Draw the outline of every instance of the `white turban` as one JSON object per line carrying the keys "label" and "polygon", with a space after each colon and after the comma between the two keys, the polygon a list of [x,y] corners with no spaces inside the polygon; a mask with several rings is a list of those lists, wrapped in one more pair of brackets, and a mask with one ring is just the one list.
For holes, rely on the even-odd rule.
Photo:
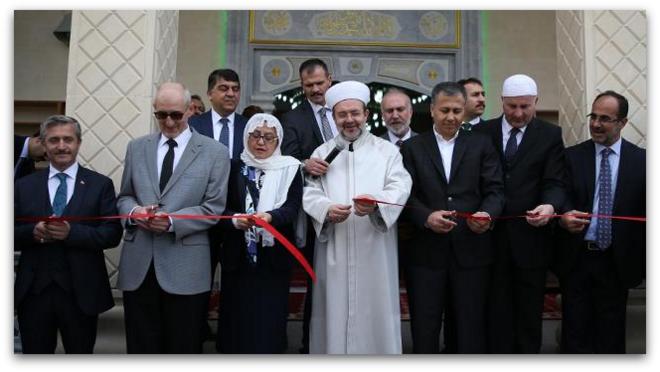
{"label": "white turban", "polygon": [[534,80],[530,77],[526,75],[522,74],[517,74],[509,77],[504,81],[502,91],[502,97],[536,96],[538,95],[537,90],[537,86]]}
{"label": "white turban", "polygon": [[335,85],[328,89],[325,95],[326,103],[332,110],[336,104],[344,100],[351,99],[361,100],[366,106],[370,100],[370,91],[367,85],[361,82],[355,81],[346,81]]}

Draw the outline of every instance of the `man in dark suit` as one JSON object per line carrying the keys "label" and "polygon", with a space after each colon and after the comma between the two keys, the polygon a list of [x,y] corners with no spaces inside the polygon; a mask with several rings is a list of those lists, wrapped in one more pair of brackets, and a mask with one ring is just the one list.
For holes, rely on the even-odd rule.
{"label": "man in dark suit", "polygon": [[646,223],[600,218],[588,215],[646,216],[646,155],[644,150],[621,138],[621,130],[627,124],[628,103],[625,97],[613,91],[607,91],[598,95],[593,103],[591,112],[588,116],[591,139],[566,149],[567,198],[560,224],[568,233],[563,234],[559,250],[559,263],[562,294],[562,353],[625,353],[626,304],[629,288],[639,285],[645,276]]}
{"label": "man in dark suit", "polygon": [[240,100],[240,83],[238,74],[234,71],[230,69],[217,69],[210,73],[208,79],[207,90],[208,98],[211,103],[211,109],[203,114],[191,116],[188,120],[189,125],[196,131],[203,135],[210,137],[225,145],[229,150],[230,159],[238,159],[243,149],[243,133],[247,119],[235,112]]}
{"label": "man in dark suit", "polygon": [[[321,59],[309,59],[300,64],[299,73],[302,88],[305,98],[299,106],[285,115],[282,123],[284,131],[281,150],[283,155],[290,155],[303,162],[304,173],[318,176],[325,174],[329,164],[322,159],[310,157],[316,148],[337,135],[337,129],[332,116],[332,110],[326,104],[325,94],[332,84],[332,80],[327,65]],[[308,278],[303,317],[303,335],[301,353],[309,353],[309,322],[311,311],[312,283]],[[308,262],[313,262],[314,250],[314,229],[309,228],[305,247],[303,252]]]}
{"label": "man in dark suit", "polygon": [[[14,222],[14,250],[22,252],[16,276],[14,298],[22,341],[22,353],[54,353],[57,343],[57,333],[59,329],[66,353],[92,353],[96,339],[98,315],[114,306],[106,269],[103,251],[118,245],[123,231],[118,220]],[[78,165],[76,158],[81,141],[81,129],[79,123],[71,117],[59,115],[49,117],[40,127],[40,137],[50,162],[50,167],[17,180],[14,191],[14,217],[28,217],[59,216],[65,217],[117,215],[115,191],[112,181],[107,177]]]}
{"label": "man in dark suit", "polygon": [[[431,114],[434,122],[433,130],[404,142],[401,148],[404,164],[413,179],[413,188],[404,215],[416,228],[414,243],[407,252],[406,276],[410,306],[414,353],[438,353],[442,316],[448,299],[454,310],[457,333],[457,352],[462,353],[486,353],[486,305],[488,284],[490,277],[489,267],[493,259],[490,232],[491,218],[499,216],[504,204],[502,173],[497,153],[489,138],[481,133],[458,131],[463,118],[466,95],[462,86],[453,82],[445,82],[435,86],[432,92]],[[456,218],[456,212],[469,213],[473,218]]]}
{"label": "man in dark suit", "polygon": [[35,171],[35,161],[43,160],[44,156],[44,148],[41,144],[39,137],[31,137],[16,135],[14,135],[14,180],[16,180]]}
{"label": "man in dark suit", "polygon": [[410,126],[413,113],[413,108],[409,96],[401,90],[394,88],[390,88],[384,95],[381,102],[381,114],[387,130],[381,137],[400,147],[403,142],[408,139],[417,135],[417,133],[411,130]]}
{"label": "man in dark suit", "polygon": [[480,123],[483,121],[481,117],[485,110],[486,94],[481,81],[473,76],[468,78],[459,80],[457,83],[461,85],[465,88],[467,94],[466,109],[464,121],[467,125],[463,125],[462,128],[466,130],[471,130],[471,127]]}
{"label": "man in dark suit", "polygon": [[543,304],[547,268],[550,264],[552,227],[549,216],[563,204],[563,143],[560,127],[535,118],[535,109],[538,98],[536,83],[527,75],[513,75],[504,81],[502,93],[503,116],[475,126],[474,130],[489,134],[500,156],[504,174],[506,204],[503,212],[503,216],[527,216],[497,222],[495,229],[496,241],[496,255],[491,282],[489,320],[489,333],[490,351],[494,353],[538,353],[541,345]]}

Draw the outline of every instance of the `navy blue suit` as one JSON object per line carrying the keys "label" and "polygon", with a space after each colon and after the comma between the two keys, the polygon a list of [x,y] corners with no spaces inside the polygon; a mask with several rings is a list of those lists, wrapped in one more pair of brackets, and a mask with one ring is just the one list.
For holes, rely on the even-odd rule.
{"label": "navy blue suit", "polygon": [[[646,223],[612,220],[612,245],[603,252],[586,250],[584,237],[588,226],[580,233],[572,234],[561,228],[558,247],[558,263],[562,292],[562,353],[625,353],[625,324],[628,289],[639,285],[645,276],[646,268]],[[622,139],[617,181],[614,197],[612,214],[626,216],[646,216],[646,155],[644,150]],[[593,208],[596,180],[596,162],[595,145],[591,139],[566,149],[566,170],[567,200],[560,213],[575,210],[591,213]]]}
{"label": "navy blue suit", "polygon": [[24,176],[33,172],[35,168],[34,164],[34,160],[27,158],[21,158],[20,155],[22,151],[25,141],[28,137],[24,136],[14,135],[14,165],[15,169],[14,174],[14,179],[16,180]]}
{"label": "navy blue suit", "polygon": [[[24,352],[51,353],[55,351],[57,328],[61,331],[66,352],[92,352],[96,334],[96,319],[98,315],[114,306],[103,251],[118,245],[122,235],[122,228],[119,220],[89,221],[70,222],[71,227],[67,240],[42,244],[33,240],[34,222],[15,222],[14,233],[14,250],[22,252],[16,274],[14,299],[17,310]],[[105,216],[117,214],[115,190],[111,179],[81,166],[78,171],[73,194],[62,216]],[[16,180],[14,191],[14,217],[30,217],[49,216],[53,214],[48,189],[48,168]],[[93,329],[80,330],[78,323],[88,322]]]}
{"label": "navy blue suit", "polygon": [[[188,123],[193,129],[201,134],[214,139],[213,132],[213,126],[211,110],[198,115],[193,116],[188,119]],[[239,159],[240,155],[243,150],[243,133],[248,120],[240,114],[235,113],[234,120],[233,151],[231,155],[231,159]]]}

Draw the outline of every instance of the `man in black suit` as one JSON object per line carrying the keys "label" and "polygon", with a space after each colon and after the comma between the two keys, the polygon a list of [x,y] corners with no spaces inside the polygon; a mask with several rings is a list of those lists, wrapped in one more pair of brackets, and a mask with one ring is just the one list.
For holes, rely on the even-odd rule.
{"label": "man in black suit", "polygon": [[[110,309],[114,304],[110,289],[103,251],[118,245],[123,232],[119,220],[86,220],[80,221],[15,221],[14,234],[14,250],[22,252],[16,276],[14,297],[22,341],[22,353],[54,353],[56,346],[59,329],[66,353],[92,353],[96,338],[98,314]],[[81,140],[81,129],[78,122],[69,116],[50,116],[41,126],[40,137],[50,162],[50,167],[20,179],[16,182],[14,192],[14,217],[27,217],[60,216],[64,217],[117,215],[115,191],[112,181],[107,177],[80,166],[76,159]]]}
{"label": "man in black suit", "polygon": [[639,285],[645,276],[646,223],[600,218],[588,215],[646,216],[646,151],[621,138],[621,130],[627,124],[628,102],[624,96],[612,91],[607,91],[598,95],[593,103],[591,112],[588,116],[591,139],[566,149],[567,198],[559,224],[568,232],[563,234],[559,250],[559,263],[562,294],[562,353],[625,353],[626,302],[629,288]]}
{"label": "man in black suit", "polygon": [[485,111],[486,101],[486,94],[482,82],[478,79],[474,77],[469,77],[458,81],[458,83],[464,87],[467,93],[466,110],[464,121],[471,126],[464,126],[462,127],[469,130],[473,126],[478,124],[483,121],[481,117]]}
{"label": "man in black suit", "polygon": [[523,216],[527,217],[498,221],[495,228],[496,241],[496,256],[491,280],[489,320],[489,333],[490,351],[494,353],[538,353],[541,345],[543,304],[547,268],[550,264],[552,227],[549,217],[563,204],[564,194],[562,181],[564,148],[560,127],[543,121],[535,117],[535,106],[538,100],[536,83],[527,75],[513,75],[504,81],[502,93],[503,113],[501,117],[487,121],[474,127],[474,131],[482,131],[490,135],[500,157],[504,174],[506,204],[503,212],[503,216]]}
{"label": "man in black suit", "polygon": [[[414,243],[407,252],[407,280],[414,353],[438,353],[442,316],[449,298],[454,311],[457,334],[457,353],[483,353],[487,351],[486,334],[486,301],[493,252],[490,228],[493,217],[499,216],[504,204],[502,173],[498,155],[489,137],[481,133],[458,131],[463,119],[466,94],[462,86],[453,82],[444,82],[435,86],[432,92],[431,114],[434,122],[433,130],[419,135],[403,143],[401,149],[404,164],[413,179],[413,188],[404,215],[416,228]],[[466,213],[475,218],[457,218],[456,212]]]}
{"label": "man in black suit", "polygon": [[196,131],[206,136],[213,138],[226,146],[229,150],[230,159],[238,159],[243,149],[243,133],[247,119],[235,112],[240,100],[240,83],[238,74],[234,71],[230,69],[217,69],[210,73],[208,78],[207,91],[208,98],[211,103],[211,109],[203,114],[191,116],[188,120],[188,124]]}
{"label": "man in black suit", "polygon": [[401,90],[394,88],[390,88],[384,95],[381,102],[381,114],[387,130],[381,137],[400,147],[403,142],[408,139],[417,135],[417,133],[411,130],[410,126],[413,113],[413,107],[409,96]]}
{"label": "man in black suit", "polygon": [[43,160],[44,156],[44,149],[39,138],[37,137],[31,137],[16,135],[14,135],[14,180],[16,180],[35,171],[35,161]]}
{"label": "man in black suit", "polygon": [[[304,173],[318,176],[325,174],[329,164],[322,159],[311,157],[312,152],[326,141],[336,136],[338,132],[332,116],[332,110],[326,105],[325,94],[332,84],[332,80],[327,65],[321,59],[310,59],[303,62],[298,69],[302,88],[305,98],[299,106],[285,115],[282,123],[284,131],[281,148],[282,154],[292,156],[303,162]],[[308,278],[303,317],[303,333],[301,353],[309,353],[309,322],[311,311],[312,283]],[[303,250],[306,259],[311,263],[314,255],[314,229],[309,228],[306,241],[306,246]]]}

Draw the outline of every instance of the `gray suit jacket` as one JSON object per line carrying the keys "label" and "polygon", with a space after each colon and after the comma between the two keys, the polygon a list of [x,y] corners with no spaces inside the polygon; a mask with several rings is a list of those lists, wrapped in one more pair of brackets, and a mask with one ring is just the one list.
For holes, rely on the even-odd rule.
{"label": "gray suit jacket", "polygon": [[[191,138],[162,194],[159,189],[157,166],[157,149],[160,132],[135,139],[128,144],[117,207],[120,214],[129,214],[134,207],[158,204],[161,211],[176,214],[220,215],[225,209],[230,162],[226,149],[220,143],[193,131]],[[126,229],[119,267],[118,287],[123,290],[135,290],[141,285],[152,261],[159,284],[167,293],[189,295],[210,291],[211,277],[209,240],[207,230],[216,224],[218,220],[206,219],[173,219],[173,232],[155,234],[122,221]]]}

